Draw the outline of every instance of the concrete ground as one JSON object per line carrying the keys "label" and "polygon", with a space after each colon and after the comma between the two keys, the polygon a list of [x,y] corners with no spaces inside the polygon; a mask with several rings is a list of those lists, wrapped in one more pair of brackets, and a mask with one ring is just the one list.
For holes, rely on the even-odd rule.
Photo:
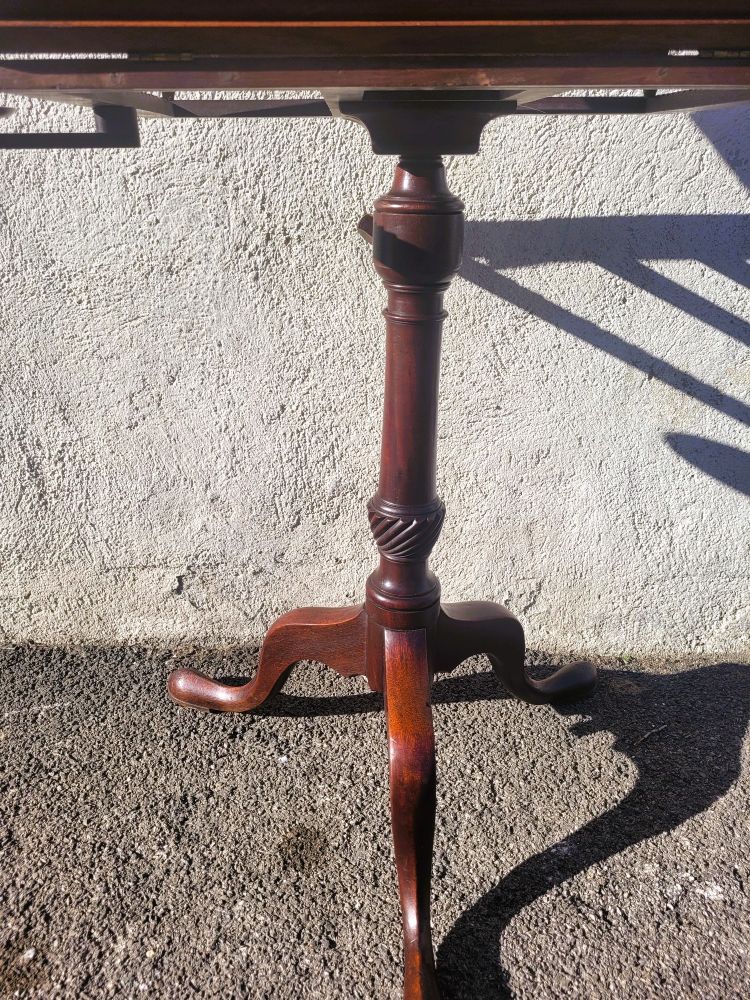
{"label": "concrete ground", "polygon": [[[389,833],[386,747],[380,697],[317,666],[299,666],[286,690],[267,710],[249,718],[202,715],[178,710],[163,697],[166,674],[178,662],[196,661],[219,676],[251,671],[254,657],[247,653],[160,652],[132,649],[58,651],[30,646],[0,652],[0,998],[288,998],[400,999],[400,923]],[[693,998],[725,1000],[750,996],[750,840],[748,836],[750,668],[726,663],[699,666],[605,663],[599,691],[591,701],[561,710],[528,707],[507,699],[484,662],[472,661],[435,686],[439,795],[434,891],[435,938],[444,998]]]}

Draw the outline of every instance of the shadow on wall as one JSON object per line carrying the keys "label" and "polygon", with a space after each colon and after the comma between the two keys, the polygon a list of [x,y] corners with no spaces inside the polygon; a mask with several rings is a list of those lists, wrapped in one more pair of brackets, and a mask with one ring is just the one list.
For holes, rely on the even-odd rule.
{"label": "shadow on wall", "polygon": [[711,143],[743,185],[750,190],[750,140],[747,135],[750,116],[746,107],[740,106],[733,108],[708,110],[694,113],[692,118],[697,127]]}
{"label": "shadow on wall", "polygon": [[750,424],[750,406],[596,324],[522,286],[502,271],[508,269],[538,266],[551,263],[590,261],[745,345],[750,346],[750,323],[655,271],[641,259],[665,259],[696,260],[750,289],[750,215],[656,216],[594,218],[588,217],[502,222],[467,222],[467,251],[461,275],[482,288],[638,370],[744,424]]}
{"label": "shadow on wall", "polygon": [[[617,806],[588,823],[565,840],[527,859],[461,916],[439,948],[438,963],[446,1000],[468,997],[484,1000],[512,997],[497,950],[503,930],[519,912],[552,889],[635,844],[676,827],[704,811],[727,792],[739,776],[742,745],[750,716],[750,671],[746,666],[724,664],[664,675],[608,671],[588,709],[589,719],[572,727],[579,736],[606,729],[616,737],[613,748],[627,755],[639,769],[635,787]],[[559,219],[512,223],[480,222],[468,225],[468,255],[462,274],[471,281],[571,335],[747,426],[750,422],[750,408],[745,402],[708,384],[500,274],[503,269],[563,261],[590,260],[745,345],[750,345],[749,323],[656,272],[642,261],[668,258],[697,260],[745,287],[750,287],[750,215]],[[750,454],[715,441],[688,434],[667,433],[663,439],[674,452],[707,475],[750,497]],[[750,188],[750,116],[745,108],[696,114],[695,121],[745,187]],[[483,684],[480,676],[468,681],[456,677],[435,685],[435,702],[445,700],[451,684],[460,700],[466,683]]]}
{"label": "shadow on wall", "polygon": [[675,453],[707,475],[746,496],[750,496],[750,454],[719,442],[693,435],[672,433],[663,435],[664,440]]}
{"label": "shadow on wall", "polygon": [[[750,324],[643,263],[641,259],[696,259],[750,289],[750,215],[714,216],[653,216],[614,218],[582,218],[503,222],[468,222],[467,227],[467,251],[461,274],[476,285],[603,352],[740,423],[750,427],[750,404],[708,383],[520,284],[502,271],[554,262],[592,261],[745,345],[750,346]],[[747,468],[750,455],[708,439],[693,438],[677,447],[676,435],[665,435],[665,441],[679,455],[713,477],[749,495]]]}
{"label": "shadow on wall", "polygon": [[[510,269],[564,262],[593,262],[619,278],[659,298],[702,323],[707,324],[745,346],[750,346],[750,323],[660,273],[644,260],[693,260],[750,289],[750,214],[732,215],[663,215],[604,218],[585,217],[503,222],[481,221],[467,223],[467,243],[462,275],[474,284],[603,352],[746,426],[750,425],[750,404],[712,385],[527,288],[503,272]],[[750,186],[750,114],[743,108],[697,114],[696,122],[744,185]],[[665,441],[676,453],[713,477],[749,495],[747,468],[750,455],[705,438],[677,441],[677,435],[665,435]]]}

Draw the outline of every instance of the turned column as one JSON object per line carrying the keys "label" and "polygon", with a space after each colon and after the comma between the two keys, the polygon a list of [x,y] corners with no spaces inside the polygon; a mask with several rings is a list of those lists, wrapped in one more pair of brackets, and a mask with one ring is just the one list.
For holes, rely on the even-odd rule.
{"label": "turned column", "polygon": [[374,264],[387,289],[385,394],[379,487],[369,506],[370,525],[380,553],[380,564],[367,582],[365,606],[338,609],[304,608],[282,615],[267,632],[254,678],[236,687],[187,668],[170,675],[168,689],[177,704],[221,711],[252,711],[280,688],[294,663],[310,658],[325,662],[345,677],[364,673],[373,689],[384,691],[388,734],[392,828],[403,923],[405,1000],[439,1000],[431,932],[430,893],[436,798],[436,762],[430,691],[433,673],[451,670],[469,656],[486,652],[496,673],[511,692],[528,702],[553,702],[584,696],[592,692],[597,673],[589,663],[569,664],[541,680],[526,675],[523,627],[504,606],[485,602],[440,606],[440,586],[427,561],[440,533],[445,512],[436,490],[437,409],[444,294],[461,261],[464,205],[448,191],[442,159],[436,153],[476,153],[482,126],[502,111],[502,102],[459,91],[449,94],[375,94],[358,102],[342,102],[340,110],[367,126],[377,153],[400,155],[391,190],[376,202],[374,214],[361,222],[361,231],[373,244]]}
{"label": "turned column", "polygon": [[401,156],[391,190],[376,202],[371,228],[375,267],[387,288],[385,393],[379,488],[369,505],[369,520],[380,554],[380,565],[367,581],[368,673],[384,689],[389,742],[391,815],[404,933],[404,995],[407,1000],[439,1000],[431,933],[430,892],[435,816],[435,750],[429,690],[434,669],[432,645],[440,609],[440,586],[428,567],[428,558],[440,532],[446,511],[436,492],[437,408],[444,293],[461,262],[464,205],[449,192],[440,156]]}
{"label": "turned column", "polygon": [[430,610],[437,609],[441,591],[436,577],[428,570],[428,558],[442,527],[445,510],[436,490],[437,408],[444,293],[461,263],[463,232],[463,203],[449,192],[440,156],[401,157],[391,190],[376,202],[372,230],[374,264],[387,289],[385,394],[379,487],[368,508],[371,528],[380,553],[380,564],[367,584],[367,609],[371,619],[389,627],[417,627],[431,621]]}

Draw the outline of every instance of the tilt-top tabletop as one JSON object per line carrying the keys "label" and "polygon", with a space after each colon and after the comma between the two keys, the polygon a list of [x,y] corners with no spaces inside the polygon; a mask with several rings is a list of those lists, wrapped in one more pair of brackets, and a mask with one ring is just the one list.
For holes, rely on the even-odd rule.
{"label": "tilt-top tabletop", "polygon": [[750,10],[745,0],[611,0],[467,0],[460,4],[438,0],[364,0],[355,4],[338,0],[232,0],[169,2],[73,0],[0,0],[0,51],[5,56],[43,54],[96,55],[100,58],[72,58],[63,66],[44,58],[24,67],[11,57],[0,64],[0,90],[84,87],[88,89],[218,88],[461,87],[603,87],[750,86]]}

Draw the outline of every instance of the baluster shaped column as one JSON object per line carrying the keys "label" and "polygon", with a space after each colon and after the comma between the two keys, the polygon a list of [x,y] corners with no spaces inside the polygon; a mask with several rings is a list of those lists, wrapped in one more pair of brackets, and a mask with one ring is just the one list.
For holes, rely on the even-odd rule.
{"label": "baluster shaped column", "polygon": [[391,190],[375,203],[372,237],[375,266],[387,289],[385,393],[379,488],[369,505],[370,524],[380,552],[380,567],[368,580],[368,614],[387,627],[410,627],[426,623],[428,610],[437,608],[440,592],[438,581],[428,569],[428,557],[441,531],[445,510],[436,490],[437,407],[442,324],[444,320],[443,295],[460,264],[463,238],[463,203],[448,191],[443,163],[439,156],[400,158]]}

